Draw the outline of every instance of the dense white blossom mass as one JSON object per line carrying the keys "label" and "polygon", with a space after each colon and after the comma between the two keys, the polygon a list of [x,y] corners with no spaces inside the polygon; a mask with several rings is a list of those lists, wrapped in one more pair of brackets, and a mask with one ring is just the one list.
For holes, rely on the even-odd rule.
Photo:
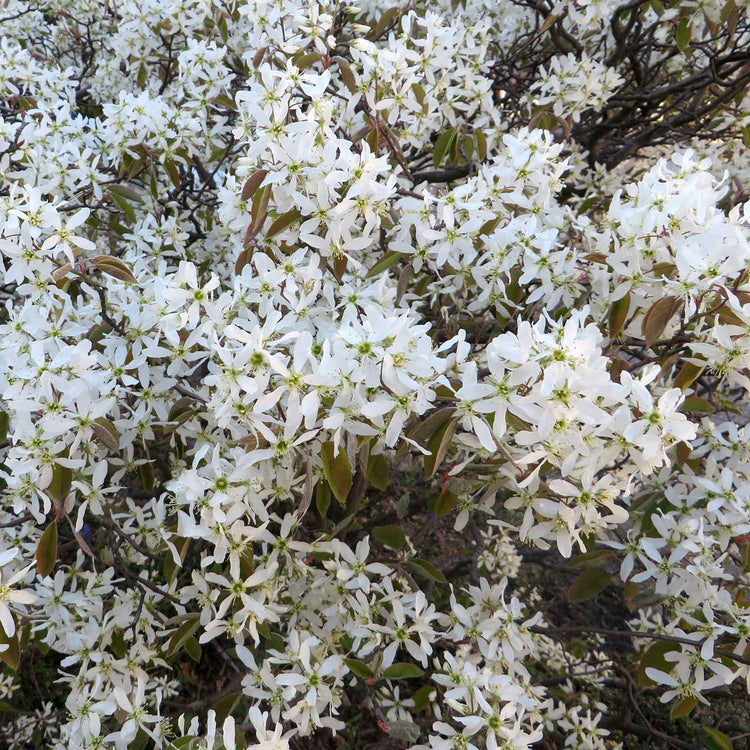
{"label": "dense white blossom mass", "polygon": [[[353,702],[399,748],[523,750],[552,735],[571,748],[628,747],[611,736],[601,686],[631,678],[597,636],[571,649],[523,566],[545,551],[575,569],[572,603],[609,590],[623,605],[619,628],[641,665],[640,680],[683,717],[725,685],[745,696],[750,684],[750,452],[743,404],[750,386],[750,97],[742,93],[705,126],[718,136],[628,143],[626,158],[599,162],[574,138],[591,114],[625,101],[635,65],[615,50],[626,23],[653,25],[653,38],[669,51],[665,76],[678,81],[685,64],[699,66],[705,40],[731,24],[737,47],[750,49],[749,2],[502,2],[494,0],[334,3],[317,0],[7,0],[0,25],[0,644],[3,748],[206,748],[286,750],[308,734],[345,731]],[[551,39],[565,42],[544,55],[523,95],[510,100],[511,81],[490,74],[514,49],[534,53]],[[61,690],[13,714],[30,659],[46,663]],[[446,565],[426,541],[439,521],[444,539],[470,539],[468,566]],[[212,683],[196,698],[190,663],[213,660]]]}

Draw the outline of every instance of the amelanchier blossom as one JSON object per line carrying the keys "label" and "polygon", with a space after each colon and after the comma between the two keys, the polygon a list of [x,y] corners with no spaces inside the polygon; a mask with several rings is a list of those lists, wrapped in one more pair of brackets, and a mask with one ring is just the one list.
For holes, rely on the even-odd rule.
{"label": "amelanchier blossom", "polygon": [[[725,86],[734,57],[719,71],[700,56],[722,29],[750,49],[747,2],[655,3],[549,2],[541,18],[534,3],[363,0],[345,5],[315,0],[47,0],[39,4],[7,0],[0,29],[0,580],[0,699],[23,701],[0,729],[2,747],[286,750],[302,737],[356,732],[355,709],[389,741],[427,749],[523,750],[552,735],[572,748],[627,748],[619,704],[601,689],[622,683],[623,668],[596,637],[566,647],[529,568],[535,561],[577,572],[569,607],[606,589],[623,604],[626,653],[679,717],[710,703],[717,687],[745,694],[750,686],[750,451],[744,422],[750,377],[750,224],[747,94],[741,91],[710,117],[717,136],[669,145],[679,122],[617,163],[597,164],[585,115],[624,101],[640,70],[617,46],[625,24],[640,24],[669,52],[663,69],[677,81],[689,56],[708,86]],[[495,64],[527,48],[545,53],[522,97],[493,72]],[[28,659],[52,673],[50,697],[37,705],[20,689]]]}

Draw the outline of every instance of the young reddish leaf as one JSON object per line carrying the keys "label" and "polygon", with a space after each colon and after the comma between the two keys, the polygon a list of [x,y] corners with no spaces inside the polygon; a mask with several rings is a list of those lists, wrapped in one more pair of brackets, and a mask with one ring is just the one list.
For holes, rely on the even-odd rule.
{"label": "young reddish leaf", "polygon": [[112,422],[104,417],[99,417],[91,424],[94,437],[103,445],[113,451],[117,451],[119,447],[120,434]]}
{"label": "young reddish leaf", "polygon": [[679,441],[675,447],[678,466],[682,467],[687,460],[690,456],[692,449],[690,444],[684,441]]}
{"label": "young reddish leaf", "polygon": [[613,303],[609,310],[608,323],[608,331],[610,339],[615,339],[622,329],[625,323],[630,307],[630,293],[627,293],[625,296]]}
{"label": "young reddish leaf", "polygon": [[268,170],[262,169],[257,171],[247,179],[243,187],[241,195],[241,200],[246,201],[253,197],[261,184],[268,174]]}
{"label": "young reddish leaf", "polygon": [[269,239],[287,229],[293,225],[300,219],[302,215],[299,209],[295,208],[277,217],[271,225],[265,235],[265,239]]}
{"label": "young reddish leaf", "polygon": [[424,671],[415,665],[410,663],[396,663],[384,669],[383,677],[387,679],[403,679],[416,678],[424,676]]}
{"label": "young reddish leaf", "polygon": [[182,181],[180,176],[179,171],[175,163],[172,159],[168,158],[164,161],[164,166],[171,181],[175,188],[179,189],[182,185]]}
{"label": "young reddish leaf", "polygon": [[341,255],[334,259],[333,267],[334,275],[339,282],[341,282],[346,271],[348,264],[348,257],[345,255]]}
{"label": "young reddish leaf", "polygon": [[337,63],[341,73],[341,77],[349,91],[353,94],[357,93],[358,89],[356,77],[351,67],[347,61],[340,57],[335,57],[334,59]]}
{"label": "young reddish leaf", "polygon": [[673,382],[673,386],[685,390],[690,387],[705,369],[705,365],[701,366],[698,366],[690,362],[685,362],[675,377]]}
{"label": "young reddish leaf", "polygon": [[595,567],[586,570],[574,581],[569,590],[567,599],[571,602],[582,602],[593,598],[599,594],[611,582],[611,575],[604,569],[599,567]]}
{"label": "young reddish leaf", "polygon": [[665,296],[653,304],[649,309],[644,317],[642,324],[642,330],[647,347],[649,347],[658,340],[671,319],[681,308],[683,303],[680,299],[674,296]]}
{"label": "young reddish leaf", "polygon": [[252,63],[253,67],[257,69],[260,65],[268,50],[268,48],[264,46],[259,49],[255,54],[253,58]]}
{"label": "young reddish leaf", "polygon": [[400,549],[404,546],[406,539],[403,531],[398,527],[392,526],[381,526],[373,528],[373,535],[384,544],[389,547],[396,550]]}
{"label": "young reddish leaf", "polygon": [[338,453],[334,454],[334,444],[331,440],[321,445],[321,453],[324,475],[333,494],[342,506],[346,507],[346,501],[353,482],[353,474],[347,453],[343,448],[339,449]]}
{"label": "young reddish leaf", "polygon": [[39,541],[36,552],[37,570],[40,577],[43,578],[47,577],[53,570],[57,559],[58,551],[58,535],[57,522],[55,520],[47,526]]}
{"label": "young reddish leaf", "polygon": [[124,282],[137,284],[137,280],[127,265],[121,260],[112,256],[101,255],[93,257],[90,261],[94,266],[104,273]]}

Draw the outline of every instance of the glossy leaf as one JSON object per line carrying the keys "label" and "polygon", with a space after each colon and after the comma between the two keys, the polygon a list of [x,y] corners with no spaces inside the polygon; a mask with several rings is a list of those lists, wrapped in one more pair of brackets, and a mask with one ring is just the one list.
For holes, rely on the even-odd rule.
{"label": "glossy leaf", "polygon": [[375,674],[369,666],[364,662],[357,659],[349,658],[345,658],[343,661],[350,670],[352,672],[363,679],[370,680],[375,678]]}
{"label": "glossy leaf", "polygon": [[415,665],[410,663],[396,663],[385,669],[382,676],[387,679],[405,679],[416,678],[424,676],[424,671]]}

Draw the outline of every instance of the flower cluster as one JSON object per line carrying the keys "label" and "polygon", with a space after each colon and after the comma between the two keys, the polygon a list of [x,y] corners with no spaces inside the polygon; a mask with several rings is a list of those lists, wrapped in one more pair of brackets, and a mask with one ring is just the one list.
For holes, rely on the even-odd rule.
{"label": "flower cluster", "polygon": [[[605,109],[635,73],[612,48],[625,22],[615,2],[565,2],[539,17],[531,7],[487,1],[337,4],[316,0],[130,0],[27,3],[8,0],[0,40],[0,652],[0,698],[10,709],[0,740],[8,748],[207,748],[288,750],[298,738],[352,733],[369,716],[374,732],[421,749],[523,750],[550,736],[578,749],[628,746],[617,697],[654,685],[677,718],[709,705],[716,688],[740,694],[750,685],[750,452],[744,424],[750,377],[750,206],[740,189],[750,170],[739,133],[747,118],[728,107],[716,116],[732,137],[671,148],[660,137],[616,164],[598,164],[584,116]],[[680,48],[703,31],[748,35],[744,4],[704,2],[632,11],[661,40],[678,28]],[[619,611],[619,628],[581,626],[581,641],[567,642],[576,605],[599,595]],[[498,73],[508,52],[546,50],[522,98]],[[547,33],[574,51],[548,55]],[[555,573],[551,584],[532,572],[538,563]],[[521,126],[510,118],[509,107],[530,113]],[[615,655],[605,635],[627,640]],[[561,579],[570,600],[558,608]]]}

